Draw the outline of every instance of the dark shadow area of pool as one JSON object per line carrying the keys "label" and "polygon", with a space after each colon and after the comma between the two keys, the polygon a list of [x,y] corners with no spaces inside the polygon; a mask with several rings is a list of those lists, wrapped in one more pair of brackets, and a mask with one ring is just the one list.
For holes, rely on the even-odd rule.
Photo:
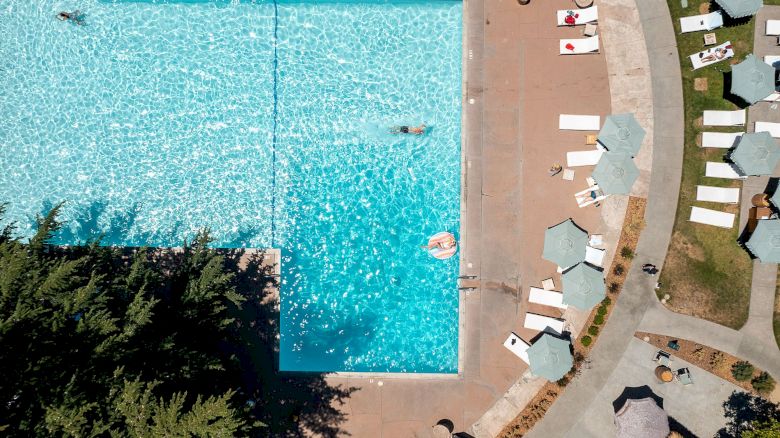
{"label": "dark shadow area of pool", "polygon": [[[236,362],[240,377],[231,379],[231,383],[241,385],[236,389],[241,398],[251,401],[246,408],[254,410],[256,417],[267,425],[262,435],[283,438],[301,438],[313,435],[329,438],[343,437],[348,434],[340,428],[347,415],[338,409],[357,388],[329,385],[325,379],[326,373],[302,372],[286,373],[279,370],[279,337],[280,315],[275,291],[280,287],[274,265],[264,262],[265,252],[261,250],[249,250],[242,248],[216,248],[216,252],[224,258],[224,270],[235,274],[234,281],[237,292],[246,299],[241,308],[230,307],[229,313],[236,319],[233,341],[223,340],[220,347],[225,356]],[[130,239],[124,234],[141,208],[137,206],[111,220],[111,230],[101,231],[97,220],[106,210],[105,203],[95,202],[78,214],[79,224],[83,234],[75,235],[68,231],[61,234],[54,240],[72,238],[67,244],[108,244],[103,238],[125,243]],[[156,263],[163,267],[171,267],[180,262],[181,252],[159,248],[151,250]],[[198,392],[200,387],[209,388],[214,382],[193,380],[191,390]],[[130,258],[139,248],[121,244],[120,253]],[[50,211],[55,205],[46,203],[42,210],[43,214]],[[193,334],[189,342],[199,342],[197,335]],[[134,367],[141,364],[127,364]],[[77,248],[64,249],[79,251]]]}

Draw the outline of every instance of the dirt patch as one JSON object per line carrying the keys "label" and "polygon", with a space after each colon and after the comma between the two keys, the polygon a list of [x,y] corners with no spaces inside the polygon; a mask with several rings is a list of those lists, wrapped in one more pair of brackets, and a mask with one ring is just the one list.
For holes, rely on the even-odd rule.
{"label": "dirt patch", "polygon": [[[751,387],[750,379],[759,375],[763,371],[755,367],[751,378],[744,381],[739,381],[734,378],[731,371],[733,365],[742,359],[705,345],[683,339],[643,332],[636,332],[635,337],[648,343],[671,354],[673,358],[677,357],[738,386],[748,392],[762,396]],[[679,350],[675,351],[668,346],[670,341],[676,341],[679,346]],[[674,361],[671,367],[675,369]],[[695,383],[695,374],[693,378]]]}
{"label": "dirt patch", "polygon": [[702,14],[706,14],[710,12],[710,2],[704,2],[699,5],[699,13]]}
{"label": "dirt patch", "polygon": [[695,119],[694,120],[694,126],[697,128],[702,128],[703,126],[703,116]]}
{"label": "dirt patch", "polygon": [[698,91],[705,92],[708,90],[708,80],[705,76],[700,78],[695,78],[694,81],[694,90]]}

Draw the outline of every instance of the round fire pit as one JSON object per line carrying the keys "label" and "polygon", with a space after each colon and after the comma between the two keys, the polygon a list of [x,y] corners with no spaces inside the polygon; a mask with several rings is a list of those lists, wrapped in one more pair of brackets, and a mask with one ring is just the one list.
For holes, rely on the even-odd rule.
{"label": "round fire pit", "polygon": [[655,375],[660,381],[664,383],[670,383],[673,379],[673,374],[670,368],[666,366],[658,366],[655,370]]}

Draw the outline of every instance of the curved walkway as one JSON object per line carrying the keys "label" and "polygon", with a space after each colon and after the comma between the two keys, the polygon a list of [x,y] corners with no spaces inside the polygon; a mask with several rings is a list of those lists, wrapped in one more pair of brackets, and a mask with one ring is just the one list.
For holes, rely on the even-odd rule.
{"label": "curved walkway", "polygon": [[636,260],[628,274],[623,290],[611,315],[590,356],[592,368],[573,381],[527,437],[534,438],[574,436],[582,436],[581,431],[572,431],[583,412],[582,406],[589,405],[604,385],[622,357],[648,309],[655,309],[658,304],[654,291],[655,279],[642,274],[640,266],[647,261],[659,265],[663,263],[670,240],[679,193],[684,139],[682,85],[674,31],[666,2],[662,0],[604,0],[598,4],[602,10],[612,7],[627,14],[636,9],[642,29],[635,29],[638,38],[644,31],[644,39],[648,52],[653,101],[653,153],[648,202],[645,218],[646,226],[638,243]]}
{"label": "curved walkway", "polygon": [[[580,407],[590,405],[609,378],[637,330],[652,332],[686,339],[710,346],[750,361],[775,376],[780,376],[780,351],[772,340],[771,326],[766,321],[766,308],[773,308],[767,298],[774,289],[774,278],[766,273],[775,269],[773,265],[754,264],[753,289],[761,289],[764,293],[752,295],[750,321],[740,332],[705,320],[671,312],[660,304],[655,296],[654,287],[655,279],[642,274],[640,267],[642,263],[649,262],[659,265],[664,261],[673,226],[679,191],[684,137],[683,124],[682,89],[679,61],[670,14],[665,0],[612,0],[601,3],[622,3],[628,8],[632,2],[638,10],[650,56],[655,123],[664,130],[655,130],[653,166],[646,219],[647,225],[641,236],[637,250],[637,259],[628,275],[623,291],[604,330],[590,356],[593,366],[571,384],[527,437],[546,437],[585,436],[581,430],[573,430],[584,410]],[[759,333],[753,326],[770,327],[769,331]]]}

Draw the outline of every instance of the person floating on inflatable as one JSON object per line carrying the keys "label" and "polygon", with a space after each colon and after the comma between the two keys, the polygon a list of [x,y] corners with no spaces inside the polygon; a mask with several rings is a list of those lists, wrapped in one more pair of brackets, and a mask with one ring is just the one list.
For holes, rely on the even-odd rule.
{"label": "person floating on inflatable", "polygon": [[423,245],[424,248],[434,257],[438,259],[446,259],[452,257],[457,251],[457,242],[453,234],[446,232],[440,232],[430,238],[427,246]]}

